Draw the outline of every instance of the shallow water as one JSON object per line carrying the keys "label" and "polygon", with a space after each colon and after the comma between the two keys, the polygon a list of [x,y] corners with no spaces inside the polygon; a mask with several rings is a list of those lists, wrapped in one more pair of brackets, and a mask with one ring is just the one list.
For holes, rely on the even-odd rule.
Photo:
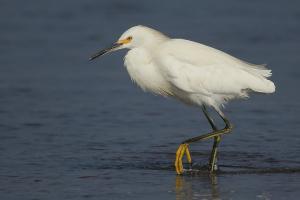
{"label": "shallow water", "polygon": [[[296,89],[299,84],[300,6],[295,0],[287,4],[283,1],[253,1],[245,2],[230,0],[220,5],[205,0],[195,4],[176,1],[90,1],[47,1],[12,1],[0,2],[0,106],[0,199],[224,199],[292,199],[300,194],[300,156],[299,136],[300,121],[298,117],[300,97]],[[273,71],[273,79],[277,86],[276,94],[269,95],[253,95],[249,101],[233,102],[226,107],[225,112],[235,126],[234,132],[222,139],[220,150],[220,172],[212,177],[200,170],[207,164],[211,142],[204,142],[190,145],[194,163],[194,171],[183,176],[176,176],[173,167],[174,153],[182,140],[209,131],[209,126],[200,110],[188,107],[170,99],[166,99],[145,93],[132,84],[122,63],[123,52],[117,52],[91,63],[87,60],[89,55],[117,39],[124,30],[137,23],[154,27],[173,37],[189,38],[221,49],[247,61],[255,63],[267,63]]]}

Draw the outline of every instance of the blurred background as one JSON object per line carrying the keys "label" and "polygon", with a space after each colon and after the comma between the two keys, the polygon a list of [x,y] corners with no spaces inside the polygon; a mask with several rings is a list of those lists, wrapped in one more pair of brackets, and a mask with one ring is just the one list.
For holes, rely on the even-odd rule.
{"label": "blurred background", "polygon": [[[12,0],[1,0],[0,5],[0,169],[0,199],[209,199],[291,199],[300,194],[300,157],[299,135],[300,121],[298,116],[300,109],[299,81],[300,45],[300,1],[267,0],[263,1],[254,0],[250,1],[231,0],[223,1],[190,1],[168,0],[164,1],[114,0],[57,1],[33,0],[22,1]],[[96,51],[115,41],[127,28],[139,24],[153,27],[171,37],[190,39],[222,50],[246,61],[258,64],[266,63],[273,72],[272,79],[277,87],[276,93],[271,95],[254,95],[247,101],[231,102],[224,111],[235,126],[233,134],[223,137],[220,149],[220,168],[223,172],[216,176],[200,175],[177,177],[173,168],[176,149],[183,140],[209,131],[210,127],[200,110],[183,105],[174,100],[155,96],[143,92],[132,83],[123,65],[123,57],[126,51],[116,52],[89,63],[88,57]],[[196,168],[207,163],[212,142],[203,142],[191,145],[191,149]]]}

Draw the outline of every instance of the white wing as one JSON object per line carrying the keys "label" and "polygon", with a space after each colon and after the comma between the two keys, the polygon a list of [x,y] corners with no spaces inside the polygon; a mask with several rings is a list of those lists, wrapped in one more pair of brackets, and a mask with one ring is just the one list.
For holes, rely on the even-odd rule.
{"label": "white wing", "polygon": [[155,60],[158,64],[162,73],[169,82],[170,84],[179,89],[191,93],[199,93],[205,95],[219,94],[222,95],[231,95],[244,96],[243,92],[246,89],[250,89],[259,92],[269,93],[274,92],[275,88],[274,83],[264,78],[271,75],[271,71],[267,69],[263,66],[246,63],[223,52],[207,46],[187,40],[177,39],[172,39],[160,46],[160,50],[156,54],[156,58]]}

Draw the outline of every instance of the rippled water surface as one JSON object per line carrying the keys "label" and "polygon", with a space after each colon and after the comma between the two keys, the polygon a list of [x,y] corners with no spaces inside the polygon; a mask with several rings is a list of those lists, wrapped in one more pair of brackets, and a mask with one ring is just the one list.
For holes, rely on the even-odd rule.
{"label": "rippled water surface", "polygon": [[[293,199],[300,195],[300,141],[299,137],[300,121],[298,116],[300,109],[299,80],[300,22],[300,4],[296,1],[247,1],[229,0],[225,3],[206,1],[185,3],[181,1],[94,1],[90,0],[82,1],[18,1],[12,0],[0,2],[0,174],[0,199],[189,199]],[[221,49],[247,61],[255,63],[267,63],[273,71],[273,79],[277,86],[276,94],[269,95],[253,95],[249,101],[233,102],[226,107],[225,112],[235,126],[234,133],[223,137],[220,148],[220,172],[214,176],[210,176],[202,170],[208,160],[211,141],[192,144],[191,149],[194,162],[194,171],[183,176],[176,176],[173,167],[175,151],[182,140],[210,131],[209,126],[201,111],[171,100],[145,93],[132,84],[123,65],[124,52],[117,52],[91,63],[87,60],[89,55],[117,39],[121,33],[129,27],[138,24],[142,24],[154,27],[173,37],[188,38]]]}

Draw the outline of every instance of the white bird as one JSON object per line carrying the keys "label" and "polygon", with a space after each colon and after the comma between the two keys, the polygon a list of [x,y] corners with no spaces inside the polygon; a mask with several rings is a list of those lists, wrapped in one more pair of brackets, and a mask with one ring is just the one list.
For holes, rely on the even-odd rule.
{"label": "white bird", "polygon": [[[221,51],[205,45],[184,39],[173,39],[152,28],[139,25],[129,29],[122,34],[118,41],[108,48],[102,50],[90,57],[91,60],[109,52],[125,48],[130,49],[127,53],[124,60],[124,64],[132,80],[144,90],[160,95],[173,97],[189,105],[201,107],[205,115],[213,130],[212,132],[183,141],[176,152],[175,167],[177,174],[182,174],[185,170],[182,163],[182,159],[185,153],[190,167],[192,162],[189,149],[188,147],[190,143],[211,138],[214,138],[214,142],[210,157],[209,166],[209,171],[213,172],[217,170],[217,149],[222,135],[228,133],[232,130],[232,126],[223,113],[221,109],[226,102],[233,99],[242,99],[248,97],[249,92],[266,93],[271,93],[275,92],[275,84],[266,78],[271,77],[271,71],[264,66],[247,63],[228,54]],[[206,108],[208,106],[213,108],[225,122],[225,127],[222,129],[218,129],[209,115]]]}

